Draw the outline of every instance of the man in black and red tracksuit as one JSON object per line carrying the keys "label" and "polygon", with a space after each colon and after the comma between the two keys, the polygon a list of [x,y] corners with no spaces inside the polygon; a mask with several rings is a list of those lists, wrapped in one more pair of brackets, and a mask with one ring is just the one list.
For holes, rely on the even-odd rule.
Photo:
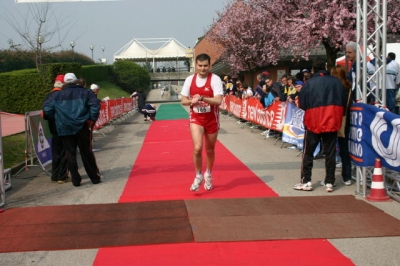
{"label": "man in black and red tracksuit", "polygon": [[295,185],[293,189],[300,190],[309,191],[313,190],[311,181],[314,152],[318,144],[322,140],[324,147],[326,157],[325,158],[326,175],[324,181],[327,192],[332,192],[335,181],[335,166],[336,168],[335,156],[337,133],[341,126],[341,122],[346,104],[346,93],[339,79],[330,75],[328,71],[325,70],[326,66],[326,60],[322,58],[316,58],[313,63],[314,75],[300,91],[298,96],[299,102],[299,107],[305,111],[304,118],[305,133],[301,172],[301,180],[300,184]]}
{"label": "man in black and red tracksuit", "polygon": [[[52,154],[52,167],[51,178],[52,182],[56,182],[62,184],[68,181],[68,169],[66,152],[61,140],[59,136],[57,131],[55,119],[47,117],[43,112],[43,118],[48,121],[49,129],[52,135],[52,144],[51,148]],[[51,92],[46,96],[44,101],[47,101],[50,97],[54,97],[54,95],[58,93],[62,88],[64,84],[64,75],[61,74],[56,77],[55,81],[54,86]]]}

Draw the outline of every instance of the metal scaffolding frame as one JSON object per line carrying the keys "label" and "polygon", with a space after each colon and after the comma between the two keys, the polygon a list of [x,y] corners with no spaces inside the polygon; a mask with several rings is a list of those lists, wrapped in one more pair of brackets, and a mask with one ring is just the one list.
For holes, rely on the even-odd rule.
{"label": "metal scaffolding frame", "polygon": [[[357,42],[358,46],[357,53],[356,74],[358,87],[356,85],[356,98],[362,102],[367,104],[367,98],[371,96],[378,107],[386,107],[386,76],[387,20],[387,0],[376,0],[372,1],[364,0],[357,0]],[[373,167],[356,167],[356,189],[355,193],[366,196],[366,188],[372,177],[373,173]],[[400,176],[397,172],[394,176],[392,171],[387,171],[385,178],[392,182],[392,187],[400,188]],[[375,58],[375,72],[367,74],[367,58]],[[368,19],[372,18],[375,20],[375,27],[373,31],[368,32]],[[388,186],[388,192],[390,196],[399,201],[399,195],[390,193],[390,189]],[[375,84],[370,87],[366,84]]]}

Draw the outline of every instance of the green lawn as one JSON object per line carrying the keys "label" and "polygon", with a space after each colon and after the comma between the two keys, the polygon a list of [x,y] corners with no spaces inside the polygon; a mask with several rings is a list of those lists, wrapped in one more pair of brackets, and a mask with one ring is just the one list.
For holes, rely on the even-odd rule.
{"label": "green lawn", "polygon": [[[114,84],[110,82],[106,81],[96,83],[100,86],[100,92],[99,90],[98,98],[101,99],[107,96],[111,99],[119,98],[126,97],[124,98],[130,97],[130,94],[127,92],[123,90]],[[88,87],[90,87],[90,84],[88,84]]]}
{"label": "green lawn", "polygon": [[25,152],[25,133],[22,133],[14,135],[8,136],[2,138],[3,154],[4,155],[3,160],[3,164],[5,169],[10,168],[24,161],[25,157],[24,150]]}

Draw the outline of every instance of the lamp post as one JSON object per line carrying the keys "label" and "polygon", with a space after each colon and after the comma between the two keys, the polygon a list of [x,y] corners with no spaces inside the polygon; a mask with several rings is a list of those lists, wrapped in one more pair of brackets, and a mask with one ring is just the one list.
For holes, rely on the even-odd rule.
{"label": "lamp post", "polygon": [[73,57],[73,62],[74,60],[74,53],[75,41],[72,41],[70,44],[70,45],[72,49]]}
{"label": "lamp post", "polygon": [[94,47],[92,44],[90,47],[91,51],[92,59],[93,62],[93,53]]}
{"label": "lamp post", "polygon": [[42,63],[42,45],[44,42],[44,37],[41,35],[39,35],[38,37],[38,41],[37,39],[39,46],[39,65],[43,64]]}
{"label": "lamp post", "polygon": [[102,52],[103,50],[102,62],[103,63],[104,63],[103,60],[106,60],[104,58],[104,54],[105,48],[103,45],[101,48]]}

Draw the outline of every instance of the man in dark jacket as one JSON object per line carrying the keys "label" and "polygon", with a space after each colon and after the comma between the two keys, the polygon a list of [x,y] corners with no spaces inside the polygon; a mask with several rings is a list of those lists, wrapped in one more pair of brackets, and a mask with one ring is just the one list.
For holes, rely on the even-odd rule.
{"label": "man in dark jacket", "polygon": [[330,75],[328,71],[325,70],[326,62],[323,58],[316,58],[313,63],[314,73],[316,73],[305,85],[300,91],[298,96],[299,102],[299,107],[305,111],[304,118],[305,133],[303,154],[301,170],[301,183],[294,186],[294,189],[299,190],[310,191],[313,189],[311,181],[313,162],[313,154],[318,144],[322,140],[324,146],[325,156],[326,176],[324,181],[327,192],[332,192],[335,181],[335,156],[337,133],[341,126],[341,122],[344,112],[344,108],[346,104],[346,93],[339,79]]}
{"label": "man in dark jacket", "polygon": [[100,176],[95,157],[92,151],[89,128],[98,119],[100,106],[95,94],[89,90],[81,87],[76,84],[76,76],[72,73],[67,73],[64,78],[65,87],[56,94],[52,94],[43,104],[43,113],[50,119],[54,118],[55,120],[57,131],[67,152],[68,164],[68,168],[71,174],[72,182],[74,186],[80,186],[82,179],[78,171],[78,167],[76,157],[77,147],[79,147],[84,167],[89,177],[94,184],[100,183]]}
{"label": "man in dark jacket", "polygon": [[[49,129],[52,135],[52,143],[51,147],[52,153],[52,167],[51,178],[52,182],[56,182],[62,184],[68,181],[68,172],[66,152],[63,146],[61,139],[58,135],[55,120],[54,118],[49,118],[43,115],[43,119],[48,120]],[[57,94],[63,86],[64,79],[64,75],[58,75],[55,80],[54,86],[52,90],[45,98],[45,103],[49,97],[54,97],[53,94]]]}

